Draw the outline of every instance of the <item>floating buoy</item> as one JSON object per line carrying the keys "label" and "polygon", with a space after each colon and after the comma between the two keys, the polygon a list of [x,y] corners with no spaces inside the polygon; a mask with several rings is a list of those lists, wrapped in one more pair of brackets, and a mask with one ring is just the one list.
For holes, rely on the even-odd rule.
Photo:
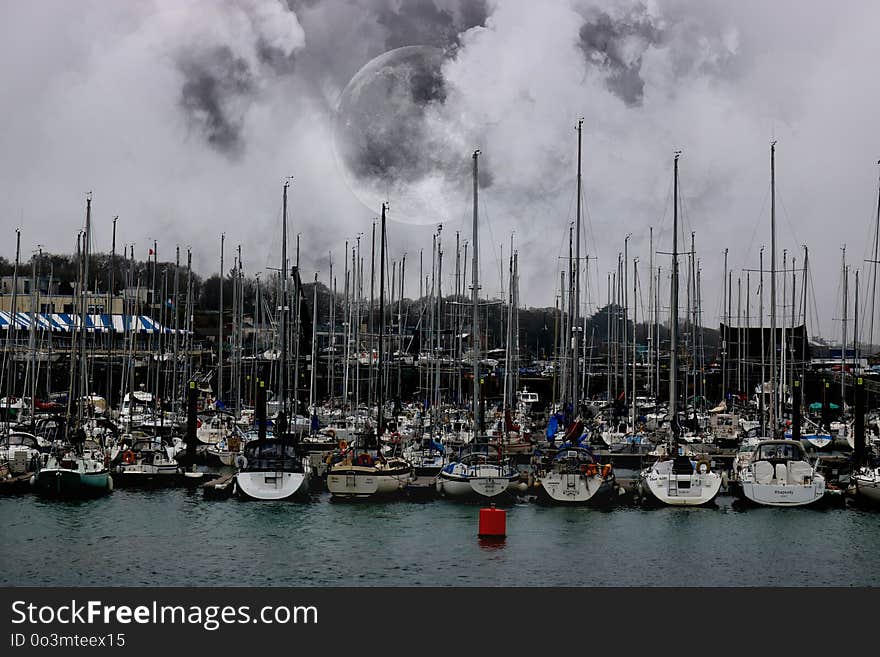
{"label": "floating buoy", "polygon": [[490,508],[480,508],[478,537],[506,537],[506,511],[497,509],[493,503]]}

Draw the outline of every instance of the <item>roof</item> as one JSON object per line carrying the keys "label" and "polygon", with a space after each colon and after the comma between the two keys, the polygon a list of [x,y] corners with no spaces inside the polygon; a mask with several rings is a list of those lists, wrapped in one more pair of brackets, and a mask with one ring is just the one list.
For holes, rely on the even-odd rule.
{"label": "roof", "polygon": [[[85,315],[85,331],[93,333],[105,333],[114,332],[119,334],[133,332],[143,334],[150,334],[163,332],[167,334],[174,333],[174,329],[163,326],[158,322],[145,315],[96,314]],[[37,329],[68,333],[78,329],[81,325],[81,318],[79,314],[61,313],[34,313],[33,320]],[[9,312],[0,311],[0,330],[9,330],[13,324],[18,330],[30,330],[32,315],[28,312],[20,312],[13,314]],[[178,333],[186,333],[182,329]]]}

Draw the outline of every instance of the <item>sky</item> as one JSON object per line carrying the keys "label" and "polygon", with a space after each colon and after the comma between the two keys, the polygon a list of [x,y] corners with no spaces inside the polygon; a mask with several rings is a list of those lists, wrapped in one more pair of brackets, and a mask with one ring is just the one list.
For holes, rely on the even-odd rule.
{"label": "sky", "polygon": [[[784,248],[803,264],[803,244],[809,247],[811,286],[808,296],[810,333],[841,336],[843,246],[850,269],[848,316],[853,318],[855,269],[861,270],[860,331],[867,340],[878,182],[880,85],[874,84],[880,4],[869,2],[740,1],[442,0],[134,0],[122,3],[99,0],[3,0],[0,27],[0,152],[0,256],[14,257],[14,230],[20,227],[24,257],[38,249],[71,253],[83,223],[86,192],[93,192],[93,249],[109,252],[113,217],[119,215],[117,244],[132,244],[141,258],[157,240],[160,260],[172,260],[175,247],[192,248],[196,271],[206,275],[219,269],[220,233],[226,234],[227,264],[240,243],[247,274],[279,267],[282,183],[290,175],[290,235],[300,234],[303,278],[328,280],[330,251],[340,289],[344,243],[362,233],[362,252],[369,255],[370,230],[378,213],[376,189],[388,191],[390,260],[407,253],[407,297],[416,294],[418,251],[430,263],[432,237],[442,220],[443,288],[453,288],[455,233],[471,238],[471,152],[480,148],[480,273],[484,294],[498,294],[512,233],[519,256],[520,298],[524,305],[553,306],[576,200],[577,120],[583,118],[583,234],[585,311],[603,303],[627,235],[627,254],[638,259],[642,316],[648,303],[649,227],[654,227],[654,263],[667,277],[672,244],[672,153],[680,149],[681,248],[694,236],[700,266],[704,324],[717,326],[722,314],[724,249],[733,275],[733,313],[737,306],[737,278],[743,279],[742,313],[750,296],[751,324],[758,324],[755,271],[748,295],[745,269],[757,269],[760,248],[770,261],[770,142],[776,140],[777,260],[781,269]],[[409,45],[426,47],[428,68],[384,94],[361,88],[376,72],[375,57]],[[408,211],[407,196],[421,198],[427,214]]]}

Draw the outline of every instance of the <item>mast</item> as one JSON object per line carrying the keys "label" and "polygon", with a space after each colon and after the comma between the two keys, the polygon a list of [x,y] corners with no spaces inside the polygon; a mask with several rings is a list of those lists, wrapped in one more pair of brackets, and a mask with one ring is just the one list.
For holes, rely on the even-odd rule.
{"label": "mast", "polygon": [[761,339],[760,349],[761,353],[761,376],[759,390],[759,415],[761,424],[762,436],[766,436],[765,424],[765,396],[766,368],[765,341],[763,328],[764,312],[764,279],[763,260],[764,248],[762,245],[759,255],[759,270],[760,274],[759,291],[759,323]]}
{"label": "mast", "polygon": [[[649,365],[653,362],[654,338],[653,326],[651,324],[651,319],[653,315],[654,295],[653,256],[653,225],[649,229],[649,265],[648,272],[649,280],[648,307],[646,320],[647,357],[647,361]],[[651,397],[655,396],[653,376],[649,376],[649,393]]]}
{"label": "mast", "polygon": [[771,438],[776,436],[777,406],[776,335],[776,243],[775,188],[775,150],[776,140],[771,142],[771,258],[770,321],[770,394],[771,398],[770,411],[770,426]]}
{"label": "mast", "polygon": [[672,442],[673,449],[677,448],[677,440],[680,431],[677,418],[677,379],[678,359],[677,355],[678,337],[678,205],[678,161],[682,151],[674,151],[674,182],[673,197],[674,201],[672,266],[671,291],[670,350],[669,411],[671,420]]}
{"label": "mast", "polygon": [[474,433],[475,437],[482,427],[482,420],[480,408],[480,388],[479,365],[480,346],[478,297],[479,293],[479,264],[478,217],[478,157],[481,151],[478,149],[473,152],[473,189],[472,272],[472,345],[473,401]]}
{"label": "mast", "polygon": [[848,311],[848,268],[846,264],[846,246],[842,246],[842,266],[843,288],[843,295],[842,302],[843,306],[840,363],[841,361],[841,409],[843,410],[845,403],[845,380],[847,333]]}
{"label": "mast", "polygon": [[584,119],[579,118],[576,129],[578,136],[577,177],[576,222],[576,240],[574,270],[575,272],[574,297],[571,310],[573,319],[571,325],[574,335],[572,361],[572,399],[574,415],[578,415],[580,404],[580,392],[579,388],[580,378],[578,374],[580,363],[580,337],[578,333],[580,325],[579,319],[580,307],[580,262],[581,228],[582,164],[582,127]]}
{"label": "mast", "polygon": [[87,393],[87,387],[88,373],[86,365],[87,333],[88,298],[90,243],[91,215],[91,192],[87,197],[87,204],[85,230],[83,238],[82,253],[82,290],[80,328],[80,351],[79,355],[80,375],[80,386],[77,404],[77,420],[82,421],[83,399]]}
{"label": "mast", "polygon": [[[223,390],[223,343],[224,339],[223,324],[224,302],[223,295],[224,289],[224,277],[225,279],[224,269],[225,233],[221,233],[220,268],[220,276],[219,283],[220,287],[219,296],[219,328],[218,351],[218,367],[217,400],[222,402]],[[286,201],[286,185],[285,187],[285,203]]]}
{"label": "mast", "polygon": [[[116,231],[118,216],[114,216],[112,224],[112,231],[111,254],[109,269],[109,275],[108,298],[105,312],[109,314],[112,319],[113,311],[113,299],[115,283],[116,238]],[[107,347],[107,376],[106,399],[108,404],[112,404],[112,376],[113,372],[112,361],[112,357],[115,331],[112,330],[108,332]]]}
{"label": "mast", "polygon": [[638,296],[638,269],[637,271],[638,258],[634,258],[633,265],[633,325],[634,329],[633,333],[632,350],[632,400],[631,404],[632,412],[632,430],[634,434],[636,430],[636,343],[635,328],[637,324]]}
{"label": "mast", "polygon": [[318,273],[316,272],[314,277],[313,300],[312,334],[311,355],[311,372],[310,383],[309,406],[311,414],[317,414],[315,409],[317,389],[316,383],[317,379],[317,327],[318,305],[318,298],[317,294],[318,288]]}
{"label": "mast", "polygon": [[[9,425],[11,417],[9,410],[14,390],[15,376],[15,360],[14,356],[16,343],[14,337],[17,332],[17,299],[18,277],[20,254],[20,235],[21,231],[18,227],[16,230],[16,253],[13,274],[11,306],[11,321],[8,327],[6,345],[7,347],[6,354],[8,369],[7,377],[8,382],[5,396],[6,400],[6,409],[7,429]],[[10,354],[9,347],[10,341],[12,341],[12,350]]]}
{"label": "mast", "polygon": [[[874,323],[877,275],[878,256],[880,256],[880,177],[878,177],[878,191],[873,250],[872,263],[872,280],[871,303],[869,338],[869,348],[872,348],[874,343]],[[880,166],[880,160],[876,163]]]}
{"label": "mast", "polygon": [[380,241],[380,266],[379,317],[378,359],[377,366],[378,370],[377,387],[377,450],[381,448],[381,438],[384,432],[384,419],[383,415],[384,407],[384,388],[382,384],[383,376],[383,355],[385,303],[385,251],[386,229],[386,203],[382,202]]}
{"label": "mast", "polygon": [[288,189],[291,178],[287,178],[283,185],[282,249],[281,258],[281,295],[279,328],[281,340],[279,391],[281,402],[281,409],[286,420],[287,417],[287,363],[288,355],[287,332],[288,291],[287,286],[287,234],[288,230],[287,221],[287,205]]}

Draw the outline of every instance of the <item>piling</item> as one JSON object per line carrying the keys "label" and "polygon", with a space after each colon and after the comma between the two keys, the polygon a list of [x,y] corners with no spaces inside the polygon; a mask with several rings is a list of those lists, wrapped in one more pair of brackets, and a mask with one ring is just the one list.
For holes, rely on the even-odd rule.
{"label": "piling", "polygon": [[793,398],[792,421],[792,439],[798,442],[801,438],[801,408],[802,398],[801,381],[798,379],[793,382]]}
{"label": "piling", "polygon": [[825,431],[830,429],[829,399],[828,401],[829,388],[830,384],[826,381],[824,381],[823,389],[821,419],[822,427]]}
{"label": "piling", "polygon": [[255,417],[257,423],[259,440],[265,440],[266,436],[266,397],[265,382],[260,378],[257,391]]}
{"label": "piling", "polygon": [[190,381],[188,386],[187,405],[187,424],[185,437],[187,460],[192,463],[196,454],[197,436],[196,438],[197,422],[197,390],[195,381]]}
{"label": "piling", "polygon": [[857,376],[855,390],[854,446],[854,460],[856,467],[860,466],[863,462],[865,454],[865,392],[863,378]]}

